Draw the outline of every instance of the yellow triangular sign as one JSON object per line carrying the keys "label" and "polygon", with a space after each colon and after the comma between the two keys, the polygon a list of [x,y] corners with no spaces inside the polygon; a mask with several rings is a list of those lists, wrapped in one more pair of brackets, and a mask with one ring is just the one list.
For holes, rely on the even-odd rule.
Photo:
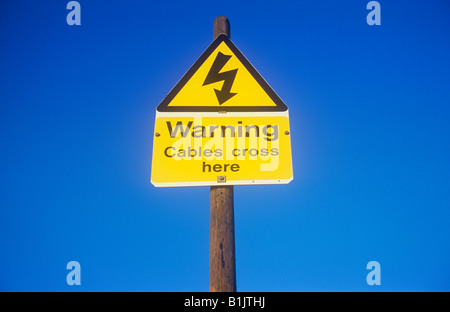
{"label": "yellow triangular sign", "polygon": [[270,111],[286,111],[287,107],[250,63],[230,40],[226,35],[221,35],[216,38],[156,109],[160,112],[216,112],[220,111],[235,112]]}

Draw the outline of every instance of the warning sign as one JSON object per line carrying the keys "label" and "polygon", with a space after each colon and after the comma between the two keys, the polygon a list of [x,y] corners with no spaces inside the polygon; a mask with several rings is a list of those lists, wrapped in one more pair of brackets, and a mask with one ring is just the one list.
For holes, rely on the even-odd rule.
{"label": "warning sign", "polygon": [[151,181],[155,186],[193,186],[227,184],[231,185],[248,184],[266,184],[289,183],[293,178],[288,108],[226,35],[219,35],[188,71],[157,108],[154,135]]}
{"label": "warning sign", "polygon": [[155,131],[152,170],[152,183],[157,186],[215,185],[219,183],[230,184],[263,184],[286,183],[292,181],[292,168],[290,143],[289,122],[287,117],[260,116],[206,117],[168,117],[157,118],[155,126]]}
{"label": "warning sign", "polygon": [[208,48],[194,64],[156,109],[160,112],[187,112],[224,111],[229,112],[248,111],[286,111],[287,107],[227,36],[221,34]]}

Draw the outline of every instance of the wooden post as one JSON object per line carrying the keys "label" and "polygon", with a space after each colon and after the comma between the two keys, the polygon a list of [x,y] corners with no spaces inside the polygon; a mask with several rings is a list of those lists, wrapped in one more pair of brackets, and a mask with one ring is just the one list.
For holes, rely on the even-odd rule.
{"label": "wooden post", "polygon": [[236,292],[236,277],[235,254],[234,215],[234,203],[233,186],[212,186],[210,191],[211,195],[211,213],[210,236],[210,291],[215,292]]}
{"label": "wooden post", "polygon": [[230,33],[230,24],[228,19],[224,16],[220,16],[215,18],[214,22],[213,39],[216,39],[220,34],[224,34],[230,38],[231,38]]}
{"label": "wooden post", "polygon": [[[210,292],[236,292],[236,286],[235,244],[234,215],[234,191],[233,186],[212,186],[210,189],[211,210],[210,221]],[[218,37],[221,33],[230,37],[230,23],[226,17],[221,16],[214,19],[214,39]]]}

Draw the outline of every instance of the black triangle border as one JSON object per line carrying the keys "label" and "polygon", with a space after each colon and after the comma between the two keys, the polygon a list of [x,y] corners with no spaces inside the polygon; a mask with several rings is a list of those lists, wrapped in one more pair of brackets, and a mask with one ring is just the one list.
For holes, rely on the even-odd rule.
{"label": "black triangle border", "polygon": [[[191,67],[181,79],[157,107],[157,112],[240,112],[257,112],[280,111],[287,111],[287,107],[285,104],[273,90],[252,65],[231,41],[228,36],[221,34],[216,38]],[[188,106],[184,107],[180,106],[176,106],[170,107],[169,104],[211,54],[218,46],[221,42],[225,42],[239,60],[268,95],[277,106],[234,106],[230,107],[222,106]]]}

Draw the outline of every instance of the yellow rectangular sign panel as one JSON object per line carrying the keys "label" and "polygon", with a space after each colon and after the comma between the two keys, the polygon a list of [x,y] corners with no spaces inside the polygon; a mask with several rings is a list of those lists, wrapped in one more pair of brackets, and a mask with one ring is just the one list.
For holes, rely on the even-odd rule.
{"label": "yellow rectangular sign panel", "polygon": [[155,124],[155,131],[153,147],[151,182],[156,186],[186,186],[290,183],[293,178],[289,122],[287,112],[268,115],[261,114],[257,115],[241,113],[237,115],[222,116],[218,113],[202,114],[172,114],[157,113]]}

